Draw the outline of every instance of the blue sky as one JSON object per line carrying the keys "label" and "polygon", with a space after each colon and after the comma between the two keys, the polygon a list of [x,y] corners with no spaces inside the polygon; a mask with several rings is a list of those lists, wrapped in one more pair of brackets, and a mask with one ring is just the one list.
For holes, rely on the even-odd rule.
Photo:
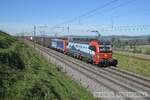
{"label": "blue sky", "polygon": [[[150,21],[150,8],[149,3],[150,5],[150,0],[119,0],[113,4],[106,7],[102,9],[100,9],[90,14],[94,16],[86,16],[78,19],[71,23],[67,23],[59,26],[65,28],[61,29],[63,28],[58,28],[52,29],[51,27],[68,20],[72,19],[85,13],[91,10],[99,7],[100,8],[105,4],[114,0],[0,0],[1,7],[0,10],[0,29],[1,29],[10,33],[13,34],[20,32],[29,32],[33,31],[33,25],[36,25],[37,27],[45,25],[49,27],[42,29],[37,29],[38,34],[40,34],[39,30],[45,30],[47,35],[51,35],[55,33],[62,35],[72,34],[76,35],[95,34],[87,32],[87,30],[99,30],[102,35],[145,35],[150,34]],[[68,34],[66,26],[70,26],[70,31]],[[147,28],[142,28],[145,27]]]}

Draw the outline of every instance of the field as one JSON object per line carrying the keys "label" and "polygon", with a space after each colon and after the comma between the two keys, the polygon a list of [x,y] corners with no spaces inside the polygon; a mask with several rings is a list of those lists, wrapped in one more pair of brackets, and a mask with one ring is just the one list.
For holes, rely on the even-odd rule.
{"label": "field", "polygon": [[126,46],[122,49],[123,48],[119,49],[118,50],[131,52],[135,53],[139,53],[146,54],[150,55],[150,45],[137,45],[131,49],[130,46]]}
{"label": "field", "polygon": [[0,99],[7,100],[80,100],[92,100],[94,99],[90,93],[81,87],[72,80],[71,80],[66,76],[63,73],[59,72],[56,66],[52,64],[50,64],[35,51],[30,47],[19,40],[15,38],[5,34],[1,32],[0,35]]}
{"label": "field", "polygon": [[118,63],[118,67],[121,69],[124,69],[138,74],[148,77],[150,77],[150,60],[146,59],[139,58],[131,55],[132,56],[128,55],[127,55],[115,52],[114,54],[114,58],[116,58],[117,59],[119,64]]}
{"label": "field", "polygon": [[138,50],[141,50],[141,52],[146,54],[150,54],[150,45],[138,45],[140,46],[136,46]]}

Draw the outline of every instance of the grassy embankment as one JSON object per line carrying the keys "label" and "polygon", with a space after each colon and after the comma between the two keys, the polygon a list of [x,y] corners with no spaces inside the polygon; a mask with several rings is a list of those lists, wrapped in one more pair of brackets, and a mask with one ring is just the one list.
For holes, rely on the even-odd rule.
{"label": "grassy embankment", "polygon": [[82,100],[90,100],[94,99],[91,94],[75,83],[75,82],[71,80],[66,76],[62,73],[58,71],[55,65],[50,64],[35,51],[30,47],[19,40],[16,39],[12,37],[1,32],[0,33],[0,99],[7,100],[55,100]]}
{"label": "grassy embankment", "polygon": [[115,52],[113,56],[117,59],[119,64],[118,63],[118,67],[121,69],[123,69],[139,74],[145,76],[150,77],[150,60],[139,58],[132,55],[128,55],[122,54]]}

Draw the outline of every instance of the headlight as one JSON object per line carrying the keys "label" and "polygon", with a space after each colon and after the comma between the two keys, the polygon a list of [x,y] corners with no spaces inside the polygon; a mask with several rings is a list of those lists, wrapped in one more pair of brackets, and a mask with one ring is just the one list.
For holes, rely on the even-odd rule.
{"label": "headlight", "polygon": [[107,54],[103,54],[105,55],[103,56],[107,58],[109,56]]}
{"label": "headlight", "polygon": [[100,56],[98,55],[95,56],[98,58],[100,58]]}

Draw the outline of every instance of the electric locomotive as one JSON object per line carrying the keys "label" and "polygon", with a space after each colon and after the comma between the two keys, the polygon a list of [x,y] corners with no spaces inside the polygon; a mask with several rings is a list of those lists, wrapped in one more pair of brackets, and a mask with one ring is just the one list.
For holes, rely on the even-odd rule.
{"label": "electric locomotive", "polygon": [[72,55],[77,58],[82,59],[86,59],[86,61],[97,65],[100,66],[116,66],[118,62],[117,61],[116,59],[113,59],[112,54],[112,47],[109,41],[100,40],[94,39],[90,39],[76,38],[72,39],[74,38],[68,40],[68,47],[67,45],[68,52],[71,56]]}

